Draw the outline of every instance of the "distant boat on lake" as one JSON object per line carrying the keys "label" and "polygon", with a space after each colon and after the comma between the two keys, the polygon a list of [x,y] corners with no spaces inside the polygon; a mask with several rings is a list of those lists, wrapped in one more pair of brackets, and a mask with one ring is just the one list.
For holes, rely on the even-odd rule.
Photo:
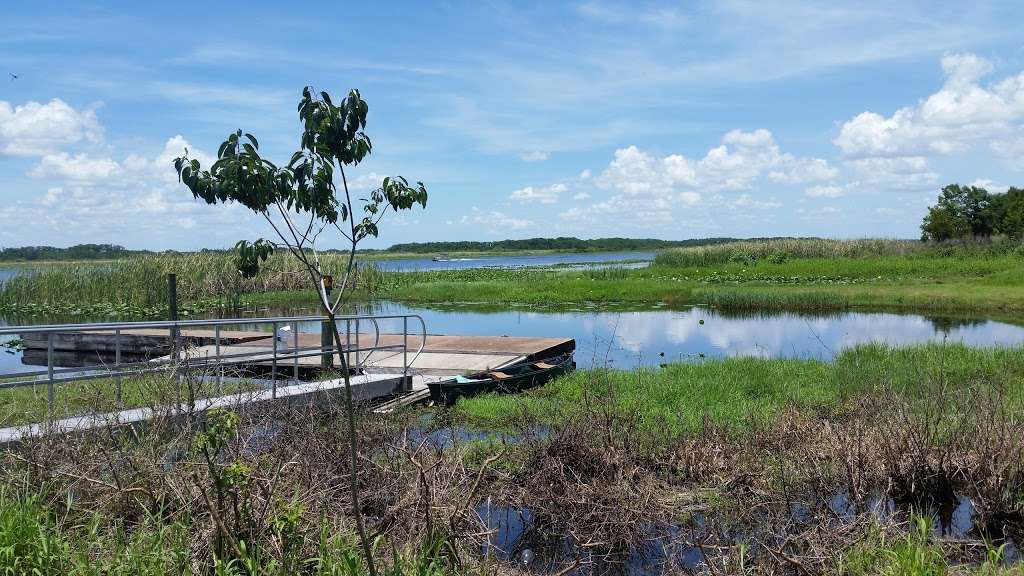
{"label": "distant boat on lake", "polygon": [[438,255],[433,257],[432,260],[436,262],[445,262],[450,261],[450,256],[446,253],[442,253]]}

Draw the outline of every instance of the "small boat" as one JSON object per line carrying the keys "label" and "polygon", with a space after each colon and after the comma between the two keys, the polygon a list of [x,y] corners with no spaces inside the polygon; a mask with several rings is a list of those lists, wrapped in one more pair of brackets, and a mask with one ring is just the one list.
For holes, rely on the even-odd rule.
{"label": "small boat", "polygon": [[487,393],[517,393],[546,383],[555,377],[570,372],[576,368],[572,353],[568,353],[538,361],[526,361],[498,369],[480,372],[464,376],[460,376],[428,384],[431,398],[435,403],[451,405],[461,398]]}
{"label": "small boat", "polygon": [[436,256],[434,256],[432,260],[436,262],[446,262],[450,260],[450,258],[448,254],[447,253],[443,253]]}

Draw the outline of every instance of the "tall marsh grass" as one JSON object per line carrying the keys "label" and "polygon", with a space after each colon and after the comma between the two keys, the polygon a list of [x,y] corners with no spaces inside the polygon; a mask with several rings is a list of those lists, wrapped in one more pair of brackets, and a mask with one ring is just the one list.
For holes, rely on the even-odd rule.
{"label": "tall marsh grass", "polygon": [[[165,309],[168,303],[167,274],[176,274],[179,302],[194,302],[206,299],[225,301],[246,294],[309,289],[310,279],[304,267],[289,253],[275,253],[265,262],[259,274],[253,279],[243,278],[237,270],[232,254],[211,252],[157,255],[133,257],[98,264],[86,262],[42,267],[16,275],[0,285],[0,308],[16,308],[29,304],[41,304],[62,309],[89,304],[105,303],[137,309],[157,308]],[[355,282],[356,287],[380,285],[382,274],[374,264],[358,266]],[[347,262],[342,254],[323,254],[320,259],[324,269],[340,282]]]}
{"label": "tall marsh grass", "polygon": [[[285,564],[250,544],[251,557],[245,560],[214,558],[211,566],[203,566],[197,562],[194,529],[188,517],[166,520],[155,514],[130,525],[93,512],[83,519],[70,516],[72,500],[53,506],[37,493],[19,494],[0,487],[0,573],[16,575],[107,575],[160,576],[195,573],[241,576],[251,574],[300,574],[340,576],[367,576],[368,572],[358,550],[347,538],[335,535],[336,529],[325,518],[320,529],[322,535],[317,546],[291,564]],[[410,553],[395,552],[385,574],[389,576],[439,576],[449,572],[441,547],[435,546]]]}
{"label": "tall marsh grass", "polygon": [[1012,253],[1024,255],[1024,243],[1004,238],[993,238],[939,243],[930,243],[913,240],[875,239],[838,240],[830,239],[775,239],[759,241],[744,241],[712,245],[669,249],[659,253],[653,263],[657,266],[686,267],[711,266],[731,263],[752,264],[759,261],[782,263],[792,259],[823,258],[827,259],[923,256],[949,257],[964,256],[994,256]]}

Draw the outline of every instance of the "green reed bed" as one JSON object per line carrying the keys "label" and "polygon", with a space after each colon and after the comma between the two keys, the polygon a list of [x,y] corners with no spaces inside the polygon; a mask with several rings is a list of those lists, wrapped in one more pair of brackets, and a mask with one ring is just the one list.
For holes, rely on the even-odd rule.
{"label": "green reed bed", "polygon": [[729,263],[752,263],[758,261],[781,263],[791,259],[814,258],[864,258],[890,256],[905,257],[919,256],[930,257],[972,257],[990,255],[1002,255],[1015,252],[1020,255],[1022,242],[1003,238],[995,238],[939,243],[929,243],[911,240],[879,239],[834,240],[830,239],[782,239],[734,242],[711,245],[668,249],[659,253],[655,261],[655,265],[680,267],[695,266],[708,266]]}
{"label": "green reed bed", "polygon": [[[195,573],[191,520],[188,515],[174,514],[165,519],[156,513],[129,525],[95,512],[84,519],[69,515],[72,499],[61,495],[23,494],[0,487],[0,573],[16,575],[97,575],[165,576]],[[368,573],[353,540],[324,518],[319,527],[321,537],[315,550],[288,550],[290,533],[277,534],[279,545],[285,546],[286,555],[273,558],[250,545],[247,561],[215,559],[211,573],[219,575],[274,574],[308,574],[312,576],[362,576]],[[395,551],[385,573],[389,576],[435,576],[452,573],[440,547],[414,551]]]}
{"label": "green reed bed", "polygon": [[[86,315],[135,316],[163,315],[168,303],[167,275],[172,273],[177,276],[178,297],[186,311],[207,309],[212,306],[236,304],[244,295],[309,289],[310,282],[307,272],[290,254],[278,253],[273,255],[255,278],[247,279],[240,275],[231,254],[216,252],[131,257],[99,264],[88,262],[41,267],[13,277],[0,284],[0,311],[20,313],[66,313]],[[361,289],[376,286],[382,277],[380,271],[373,265],[360,267],[349,281]],[[344,276],[346,260],[343,255],[331,253],[320,257],[324,269],[336,276],[338,283]]]}
{"label": "green reed bed", "polygon": [[697,430],[705,420],[739,432],[769,421],[784,408],[793,406],[808,410],[838,406],[851,399],[880,389],[892,390],[907,398],[926,398],[946,386],[964,388],[981,383],[1005,388],[1005,406],[1024,416],[1024,348],[973,348],[961,345],[932,344],[895,348],[875,344],[857,346],[840,353],[833,361],[789,359],[731,358],[667,364],[663,367],[628,371],[604,369],[579,370],[526,394],[481,396],[458,402],[454,414],[465,423],[484,429],[503,429],[525,415],[542,423],[552,424],[579,416],[589,405],[613,400],[621,416],[636,415],[643,430],[667,441]]}

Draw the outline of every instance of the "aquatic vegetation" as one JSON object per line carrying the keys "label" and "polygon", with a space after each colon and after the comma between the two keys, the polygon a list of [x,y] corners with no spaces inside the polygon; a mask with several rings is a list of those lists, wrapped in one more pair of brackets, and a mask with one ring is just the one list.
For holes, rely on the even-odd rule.
{"label": "aquatic vegetation", "polygon": [[1006,238],[994,237],[985,239],[931,243],[912,240],[879,239],[836,240],[819,238],[797,239],[773,239],[731,242],[710,245],[667,249],[659,253],[655,260],[655,265],[680,267],[705,266],[733,263],[750,265],[762,261],[778,264],[794,259],[821,258],[833,259],[840,258],[913,257],[972,257],[1020,254],[1021,241]]}
{"label": "aquatic vegetation", "polygon": [[943,381],[966,387],[980,381],[1007,388],[1001,402],[1008,408],[1024,410],[1024,348],[973,348],[962,345],[931,344],[894,348],[879,344],[866,344],[844,350],[832,361],[739,357],[664,364],[662,368],[626,370],[616,369],[580,370],[536,390],[518,395],[487,395],[459,401],[453,412],[463,422],[486,429],[499,429],[512,425],[524,411],[540,422],[550,424],[571,417],[589,399],[598,402],[614,399],[607,407],[621,410],[621,415],[636,414],[640,427],[664,442],[695,431],[708,422],[727,429],[748,430],[777,416],[786,407],[813,409],[838,406],[853,396],[887,388],[905,397],[920,397]]}
{"label": "aquatic vegetation", "polygon": [[[0,285],[0,312],[23,314],[56,314],[125,317],[151,317],[166,316],[168,303],[167,274],[176,273],[179,304],[184,315],[240,305],[249,294],[307,289],[309,283],[308,274],[286,253],[271,255],[254,278],[244,278],[236,269],[232,254],[217,252],[201,252],[132,257],[101,263],[77,263],[42,267],[10,278]],[[381,272],[374,266],[361,266],[350,282],[360,289],[371,289],[380,283]],[[344,267],[343,257],[333,252],[320,256],[326,272],[338,274]]]}

